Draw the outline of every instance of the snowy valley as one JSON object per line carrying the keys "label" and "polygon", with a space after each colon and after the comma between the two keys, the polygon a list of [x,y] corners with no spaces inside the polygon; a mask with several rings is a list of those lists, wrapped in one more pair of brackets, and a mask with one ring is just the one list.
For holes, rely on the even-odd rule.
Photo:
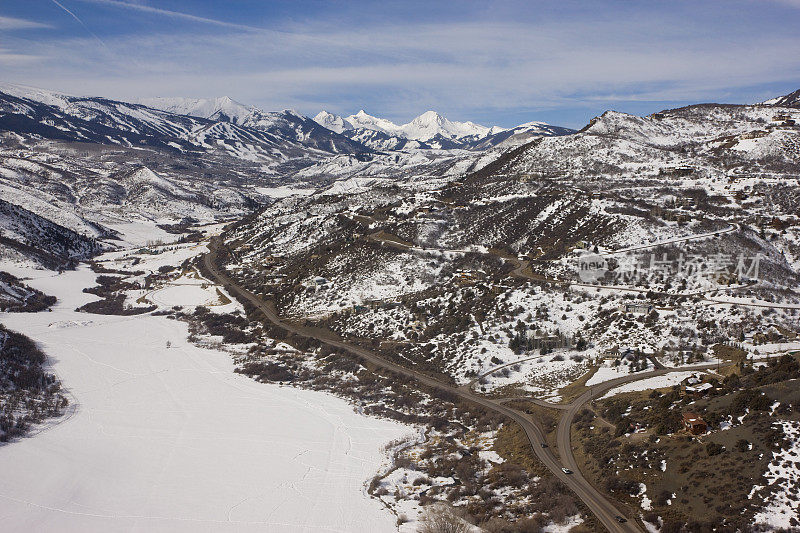
{"label": "snowy valley", "polygon": [[346,117],[322,111],[312,119],[290,110],[269,112],[229,99],[148,98],[131,103],[0,84],[0,271],[2,400],[0,509],[11,530],[286,531],[417,531],[441,515],[464,531],[744,531],[800,528],[796,451],[800,418],[800,106],[796,93],[752,105],[702,104],[637,116],[607,110],[579,131],[533,121],[511,128],[452,121],[431,110],[402,125],[361,112]]}

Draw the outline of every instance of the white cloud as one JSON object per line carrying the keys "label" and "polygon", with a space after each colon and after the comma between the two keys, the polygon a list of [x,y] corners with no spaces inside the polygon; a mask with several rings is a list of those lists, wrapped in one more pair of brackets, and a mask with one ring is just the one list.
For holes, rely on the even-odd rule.
{"label": "white cloud", "polygon": [[43,58],[34,55],[17,53],[0,48],[0,65],[4,65],[10,67],[29,64],[35,62],[41,61]]}
{"label": "white cloud", "polygon": [[[166,33],[107,38],[108,51],[85,39],[24,43],[30,53],[50,58],[51,70],[18,68],[16,81],[74,92],[125,98],[144,96],[212,96],[224,94],[269,108],[294,107],[310,114],[322,105],[354,111],[363,105],[402,121],[429,107],[466,118],[473,109],[549,109],[595,102],[623,101],[712,100],[733,89],[800,78],[800,58],[785,54],[798,46],[798,38],[754,31],[747,37],[729,38],[729,28],[698,28],[690,23],[666,30],[662,20],[595,20],[588,22],[539,25],[512,23],[451,23],[415,25],[383,25],[344,30],[310,24],[284,32],[232,28],[220,33]],[[117,0],[90,0],[117,4]]]}
{"label": "white cloud", "polygon": [[0,16],[0,30],[14,30],[37,29],[51,28],[50,25],[34,21],[10,17]]}

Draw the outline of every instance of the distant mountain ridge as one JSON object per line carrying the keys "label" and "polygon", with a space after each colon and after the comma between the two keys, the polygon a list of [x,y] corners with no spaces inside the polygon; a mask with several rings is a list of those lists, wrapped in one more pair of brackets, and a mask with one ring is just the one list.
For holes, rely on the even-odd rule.
{"label": "distant mountain ridge", "polygon": [[0,84],[0,130],[39,135],[46,138],[128,146],[142,145],[181,151],[223,151],[242,159],[272,162],[323,157],[330,154],[368,152],[368,148],[351,139],[324,128],[309,118],[292,111],[268,113],[253,107],[249,108],[228,98],[210,100],[194,99],[157,99],[152,102],[161,108],[97,97],[79,97],[46,90],[16,85]]}
{"label": "distant mountain ridge", "polygon": [[511,129],[449,120],[435,111],[427,111],[406,124],[398,125],[389,120],[370,115],[363,110],[346,118],[322,111],[313,119],[289,109],[276,112],[264,111],[255,106],[243,104],[227,96],[212,98],[157,97],[126,102],[99,97],[80,97],[32,87],[0,83],[0,129],[38,135],[46,138],[128,146],[141,145],[180,151],[225,151],[237,158],[281,164],[292,160],[304,165],[328,154],[355,154],[377,151],[420,149],[451,150],[486,150],[495,146],[514,147],[534,137],[571,134],[575,131],[534,121]]}
{"label": "distant mountain ridge", "polygon": [[365,132],[377,132],[382,135],[381,140],[385,146],[391,138],[397,150],[410,141],[417,141],[419,148],[461,149],[482,150],[496,146],[520,134],[526,134],[526,139],[538,136],[569,135],[576,130],[551,125],[541,122],[531,122],[509,129],[496,126],[489,127],[470,122],[461,122],[451,121],[434,111],[427,111],[406,124],[398,125],[389,120],[373,116],[362,110],[355,114],[345,117],[333,114],[323,110],[314,117],[315,122],[329,129],[352,139],[356,139],[374,149],[381,149],[370,141],[369,137],[375,134]]}
{"label": "distant mountain ridge", "polygon": [[345,117],[332,114],[324,110],[314,117],[315,121],[337,133],[360,128],[375,130],[390,135],[420,141],[428,141],[439,135],[451,139],[460,139],[465,137],[484,136],[505,130],[497,126],[488,127],[469,122],[460,122],[450,121],[435,111],[429,110],[415,118],[407,124],[398,125],[387,119],[376,117],[367,113],[362,109],[358,113]]}
{"label": "distant mountain ridge", "polygon": [[163,97],[144,98],[136,100],[137,103],[153,108],[181,115],[185,115],[240,124],[257,109],[252,106],[247,106],[236,101],[227,96],[216,98],[187,98],[179,97],[175,98]]}

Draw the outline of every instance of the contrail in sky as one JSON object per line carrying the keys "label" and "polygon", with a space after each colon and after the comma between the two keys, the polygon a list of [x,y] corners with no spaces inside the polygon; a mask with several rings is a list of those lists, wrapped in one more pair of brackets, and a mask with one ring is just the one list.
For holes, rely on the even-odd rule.
{"label": "contrail in sky", "polygon": [[63,5],[57,0],[51,0],[52,2],[68,14],[75,20],[93,37],[99,42],[100,42],[103,47],[108,48],[104,41],[101,39],[84,24],[82,20],[78,17],[71,11]]}

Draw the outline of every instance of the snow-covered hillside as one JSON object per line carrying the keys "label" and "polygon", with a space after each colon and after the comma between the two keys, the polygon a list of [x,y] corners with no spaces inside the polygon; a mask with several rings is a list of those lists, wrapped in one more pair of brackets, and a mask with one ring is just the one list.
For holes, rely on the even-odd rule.
{"label": "snow-covered hillside", "polygon": [[778,97],[767,100],[762,103],[765,105],[780,107],[793,107],[795,108],[800,107],[800,88],[798,90],[783,96]]}
{"label": "snow-covered hillside", "polygon": [[[526,150],[506,157],[505,171],[549,175],[566,175],[592,177],[611,173],[616,175],[637,174],[641,176],[690,175],[695,179],[710,179],[720,182],[719,190],[734,176],[759,172],[796,175],[796,166],[800,160],[800,130],[794,124],[800,122],[800,113],[797,109],[776,107],[704,104],[664,111],[643,118],[610,110],[594,120],[576,135],[543,138]],[[785,114],[792,123],[784,121]]]}
{"label": "snow-covered hillside", "polygon": [[[403,126],[362,112],[344,118],[323,112],[312,120],[293,111],[267,112],[226,99],[150,99],[146,105],[9,86],[0,90],[0,307],[6,310],[48,309],[26,317],[3,313],[2,323],[26,333],[46,350],[73,406],[58,424],[0,452],[0,506],[4,527],[19,530],[395,530],[412,530],[419,507],[434,498],[468,510],[481,529],[510,531],[510,521],[536,517],[525,529],[554,531],[553,524],[574,524],[586,518],[567,486],[559,466],[531,461],[529,443],[543,460],[553,451],[615,501],[631,472],[608,461],[648,458],[645,452],[678,444],[683,458],[713,463],[720,449],[701,447],[681,426],[681,411],[701,406],[714,439],[740,415],[734,402],[765,420],[779,409],[792,419],[791,438],[796,445],[799,365],[787,351],[800,347],[800,112],[791,95],[751,106],[706,104],[668,110],[643,117],[608,110],[578,132],[533,121],[508,130],[449,120],[430,110]],[[744,527],[758,504],[766,522],[780,526],[797,505],[775,494],[797,488],[781,478],[797,446],[773,454],[772,465],[746,479],[764,478],[770,497],[737,509],[703,503],[720,520],[694,528]],[[705,520],[669,493],[659,495],[652,475],[635,495],[666,531]],[[618,377],[622,386],[602,401],[611,404],[635,392],[650,414],[667,413],[670,424],[619,422],[586,399]],[[742,486],[733,462],[752,463],[743,453],[759,443],[726,441],[722,458],[732,483]],[[386,446],[395,458],[383,469],[379,446],[408,432],[408,426],[358,416],[372,413],[418,426],[414,438]],[[704,389],[682,389],[699,365],[718,367]],[[501,401],[544,436],[492,414]],[[786,398],[781,406],[760,397],[770,383]],[[576,468],[563,454],[587,444]],[[793,365],[758,360],[783,351]],[[53,272],[90,258],[97,260],[58,275]],[[610,486],[600,474],[607,466],[618,479]],[[573,428],[559,432],[559,411]],[[712,389],[705,404],[693,394]],[[627,405],[617,416],[637,416]],[[0,392],[13,397],[13,383]]]}

